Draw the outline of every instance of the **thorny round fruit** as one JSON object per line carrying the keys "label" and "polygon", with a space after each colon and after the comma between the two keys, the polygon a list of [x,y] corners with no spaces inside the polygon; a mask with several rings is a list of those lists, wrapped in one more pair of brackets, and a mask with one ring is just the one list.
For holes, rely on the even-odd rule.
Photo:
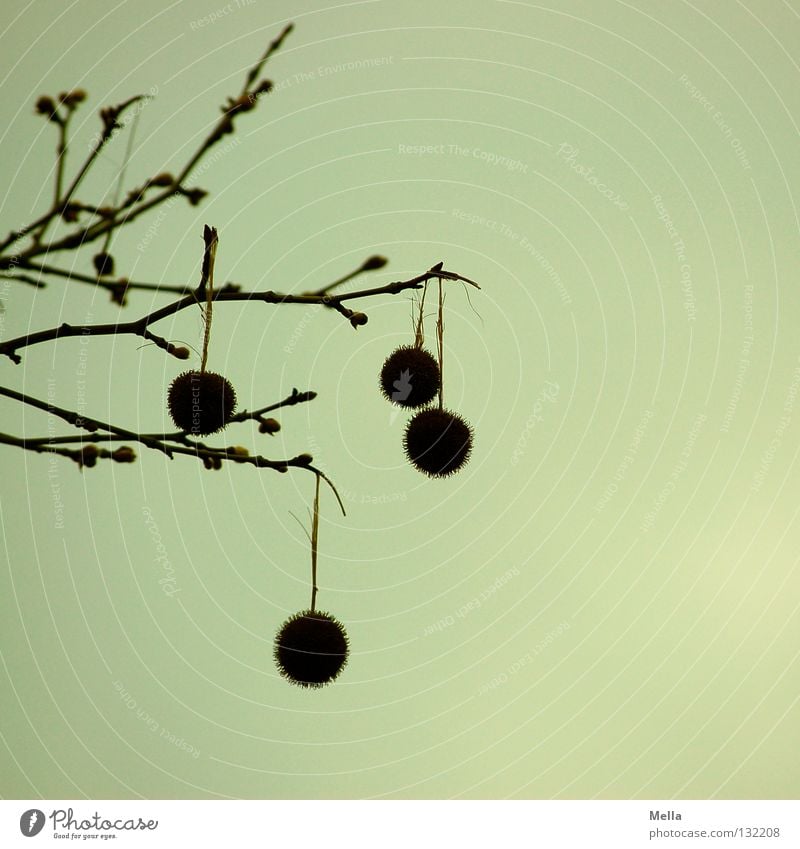
{"label": "thorny round fruit", "polygon": [[305,610],[291,616],[281,627],[275,639],[274,656],[281,675],[291,682],[301,687],[318,688],[333,681],[340,673],[347,661],[349,645],[347,635],[343,625],[336,618],[325,612]]}
{"label": "thorny round fruit", "polygon": [[440,384],[440,372],[437,360],[427,351],[417,346],[400,346],[384,362],[380,376],[380,385],[384,396],[390,401],[404,407],[415,408],[429,403],[439,392]]}
{"label": "thorny round fruit", "polygon": [[219,431],[224,428],[232,416],[236,403],[236,394],[230,382],[221,375],[211,372],[187,371],[176,377],[170,386],[168,396],[168,407],[172,420],[179,429],[193,435],[208,435]]}
{"label": "thorny round fruit", "polygon": [[420,471],[432,477],[446,477],[459,471],[469,459],[472,448],[472,428],[462,417],[449,411],[431,407],[417,412],[409,422],[406,429],[404,444],[406,454],[410,462]]}

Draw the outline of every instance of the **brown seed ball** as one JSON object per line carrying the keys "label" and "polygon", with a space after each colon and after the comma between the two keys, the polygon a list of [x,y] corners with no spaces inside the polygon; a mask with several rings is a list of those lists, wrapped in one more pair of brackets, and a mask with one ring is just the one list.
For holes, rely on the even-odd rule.
{"label": "brown seed ball", "polygon": [[318,688],[333,681],[340,673],[347,661],[349,644],[344,626],[330,614],[318,611],[305,610],[291,616],[281,627],[275,639],[274,655],[280,674],[291,682],[301,687]]}
{"label": "brown seed ball", "polygon": [[385,361],[380,374],[380,384],[383,395],[390,401],[404,407],[415,408],[428,403],[437,395],[440,385],[440,373],[437,361],[427,350],[413,346],[400,346]]}
{"label": "brown seed ball", "polygon": [[460,470],[469,459],[472,448],[472,428],[460,415],[433,407],[418,411],[408,423],[405,434],[404,447],[409,461],[420,471],[432,477],[446,477]]}
{"label": "brown seed ball", "polygon": [[168,396],[168,407],[172,420],[178,428],[192,435],[208,435],[223,429],[232,416],[236,402],[235,392],[230,382],[219,374],[208,372],[189,371],[181,374],[170,385]]}

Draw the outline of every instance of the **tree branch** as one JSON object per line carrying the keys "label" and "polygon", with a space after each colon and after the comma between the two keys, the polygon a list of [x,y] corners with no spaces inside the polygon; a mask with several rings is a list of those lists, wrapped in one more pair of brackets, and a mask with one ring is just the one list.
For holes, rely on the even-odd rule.
{"label": "tree branch", "polygon": [[[188,348],[175,346],[148,330],[149,325],[198,303],[197,295],[193,293],[159,309],[135,321],[93,325],[71,325],[65,323],[56,327],[12,339],[0,344],[0,355],[7,356],[18,364],[22,361],[17,350],[47,341],[73,336],[91,336],[133,334],[149,340],[172,355],[182,359],[188,358]],[[466,282],[478,288],[478,284],[458,274],[444,270],[440,263],[429,270],[409,280],[392,282],[382,286],[339,295],[321,294],[308,294],[296,295],[277,293],[271,290],[260,292],[226,292],[221,290],[213,293],[214,302],[261,301],[265,303],[319,305],[335,309],[347,318],[355,328],[368,322],[365,313],[352,311],[343,305],[343,301],[389,294],[396,294],[405,290],[419,287],[427,280],[437,278],[445,280]]]}

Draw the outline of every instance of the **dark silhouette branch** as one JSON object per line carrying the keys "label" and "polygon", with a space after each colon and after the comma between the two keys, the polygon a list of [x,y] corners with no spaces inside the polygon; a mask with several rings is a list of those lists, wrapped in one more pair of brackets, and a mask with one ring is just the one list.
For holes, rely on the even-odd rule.
{"label": "dark silhouette branch", "polygon": [[[143,188],[130,193],[121,206],[102,210],[74,202],[74,194],[106,143],[120,126],[119,118],[125,110],[145,96],[138,95],[118,105],[101,109],[100,115],[103,126],[97,141],[65,192],[61,191],[64,158],[68,147],[67,128],[69,115],[86,96],[81,90],[60,95],[58,106],[50,97],[40,97],[35,109],[58,126],[59,134],[56,186],[52,208],[31,224],[11,232],[0,244],[0,254],[22,237],[30,235],[33,242],[16,256],[0,257],[0,271],[12,269],[37,255],[78,248],[131,223],[141,215],[159,205],[175,194],[185,195],[193,206],[200,202],[206,193],[198,188],[187,189],[183,184],[206,153],[224,136],[234,132],[234,120],[238,114],[254,109],[261,95],[271,91],[272,85],[268,80],[256,81],[265,63],[280,47],[293,28],[290,23],[269,46],[247,75],[241,94],[235,99],[230,99],[222,108],[222,115],[177,176],[161,175],[147,182]],[[93,211],[99,219],[47,244],[43,244],[43,235],[52,220],[60,215],[67,220],[76,220],[79,213]],[[162,189],[154,196],[145,199],[144,190],[153,187]],[[67,110],[66,118],[60,114],[59,106]]]}
{"label": "dark silhouette branch", "polygon": [[[92,325],[72,325],[65,323],[56,327],[12,339],[0,344],[0,355],[7,356],[18,364],[22,361],[16,350],[44,342],[74,336],[92,336],[134,334],[153,342],[168,353],[180,359],[187,359],[189,355],[188,349],[176,346],[148,330],[149,325],[199,303],[197,295],[193,293],[134,321]],[[409,280],[392,282],[382,286],[338,295],[322,294],[310,294],[296,295],[277,293],[271,290],[260,292],[227,292],[221,290],[213,293],[214,302],[260,301],[265,303],[319,305],[335,309],[348,319],[355,329],[367,322],[366,314],[352,310],[343,305],[343,301],[389,294],[397,294],[408,289],[420,288],[428,279],[437,279],[466,282],[478,288],[478,284],[460,275],[444,270],[440,264]]]}

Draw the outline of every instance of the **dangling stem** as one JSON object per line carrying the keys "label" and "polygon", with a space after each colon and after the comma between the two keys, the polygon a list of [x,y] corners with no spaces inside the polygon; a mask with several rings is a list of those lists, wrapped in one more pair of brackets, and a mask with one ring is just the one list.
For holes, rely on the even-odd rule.
{"label": "dangling stem", "polygon": [[313,511],[311,542],[312,578],[311,612],[315,611],[316,596],[318,591],[317,580],[317,552],[318,538],[319,516],[320,475],[316,473],[315,495]]}
{"label": "dangling stem", "polygon": [[203,262],[201,286],[205,291],[206,299],[206,305],[204,315],[205,328],[201,366],[201,373],[205,373],[206,367],[212,320],[213,290],[213,278],[215,257],[218,239],[216,229],[205,225],[204,232],[205,248]]}
{"label": "dangling stem", "polygon": [[[130,133],[128,137],[122,166],[117,179],[117,184],[112,204],[113,209],[118,207],[123,184],[130,159],[141,112],[137,110],[133,122]],[[103,244],[101,249],[102,253],[107,253],[109,249],[112,237],[116,232],[110,228],[104,237]]]}
{"label": "dangling stem", "polygon": [[442,286],[442,279],[438,278],[438,308],[437,331],[437,347],[440,377],[439,396],[439,409],[443,409],[443,388],[444,384],[443,375],[443,333],[444,329],[443,314],[443,306],[444,300]]}
{"label": "dangling stem", "polygon": [[424,302],[427,289],[427,285],[429,281],[425,280],[419,305],[419,312],[415,330],[415,337],[414,348],[422,348],[424,343],[424,331],[423,322]]}

